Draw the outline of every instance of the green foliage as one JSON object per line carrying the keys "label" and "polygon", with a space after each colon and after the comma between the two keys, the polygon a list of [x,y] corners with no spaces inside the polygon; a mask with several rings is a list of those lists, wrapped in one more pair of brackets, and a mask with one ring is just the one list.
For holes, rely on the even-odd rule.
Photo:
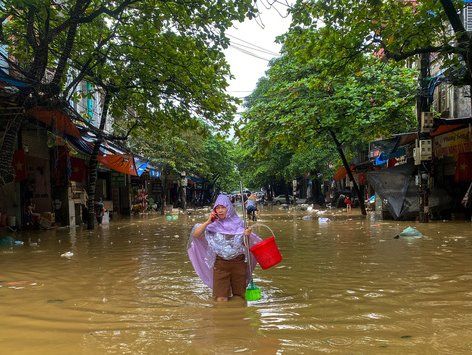
{"label": "green foliage", "polygon": [[298,28],[285,37],[284,55],[272,62],[265,78],[260,80],[256,89],[247,99],[244,120],[238,130],[245,157],[251,161],[248,171],[251,179],[261,183],[264,177],[287,181],[306,172],[318,172],[329,174],[331,168],[338,165],[330,130],[336,135],[348,157],[352,156],[357,148],[380,136],[406,131],[415,126],[413,107],[416,91],[415,73],[411,70],[397,65],[385,63],[371,56],[362,55],[340,68],[333,66],[333,62],[328,60],[329,52],[323,52],[325,36],[324,30],[302,30]]}
{"label": "green foliage", "polygon": [[[292,37],[299,47],[305,46],[319,52],[322,59],[329,61],[335,70],[343,70],[344,65],[360,60],[362,55],[375,53],[381,57],[398,61],[413,60],[416,54],[428,52],[435,53],[435,57],[442,61],[444,68],[450,68],[448,75],[454,80],[460,80],[464,75],[464,61],[471,49],[468,37],[464,35],[462,23],[458,15],[464,7],[464,0],[450,0],[438,1],[434,0],[414,1],[383,0],[371,1],[333,1],[317,0],[313,1],[297,0],[292,12],[292,26],[287,38]],[[310,32],[316,32],[323,40],[318,42],[316,36],[312,36]]]}
{"label": "green foliage", "polygon": [[[46,82],[46,68],[60,75],[61,96],[68,97],[66,75],[73,78],[83,71],[85,79],[101,87],[112,87],[114,99],[110,110],[119,117],[126,118],[125,110],[140,112],[141,124],[145,125],[154,120],[169,120],[178,125],[192,125],[193,119],[198,118],[216,127],[228,129],[236,108],[232,98],[225,93],[230,72],[222,51],[230,43],[224,32],[232,23],[254,15],[254,10],[251,0],[236,1],[203,1],[122,0],[114,2],[100,0],[66,0],[58,2],[5,0],[0,11],[0,16],[10,20],[0,26],[0,36],[3,43],[8,45],[10,53],[18,60],[18,69],[33,82]],[[63,59],[67,63],[65,72],[56,70]]]}
{"label": "green foliage", "polygon": [[[102,0],[65,0],[53,2],[40,0],[5,0],[0,10],[0,17],[10,21],[0,23],[0,39],[18,61],[17,68],[25,77],[38,86],[38,92],[47,91],[46,68],[59,75],[60,96],[77,100],[89,93],[73,94],[73,85],[68,85],[74,78],[79,77],[95,84],[102,94],[108,92],[112,97],[109,111],[115,120],[116,135],[131,134],[124,143],[135,152],[178,171],[186,171],[208,179],[225,188],[236,180],[232,158],[234,147],[222,137],[212,134],[217,129],[228,130],[236,109],[236,101],[226,93],[227,81],[231,74],[222,50],[230,44],[225,32],[234,22],[254,17],[255,9],[251,0],[234,1],[230,0],[208,1],[119,0],[113,2]],[[64,72],[58,71],[59,63],[66,62]]]}

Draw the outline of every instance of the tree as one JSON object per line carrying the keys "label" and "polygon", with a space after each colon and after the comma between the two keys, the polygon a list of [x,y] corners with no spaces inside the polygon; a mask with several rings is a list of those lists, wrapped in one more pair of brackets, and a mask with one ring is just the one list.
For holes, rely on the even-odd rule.
{"label": "tree", "polygon": [[[68,98],[75,83],[86,77],[94,83],[98,67],[101,72],[100,81],[115,87],[129,86],[137,89],[133,94],[144,96],[150,94],[147,90],[151,85],[155,88],[150,96],[140,102],[149,109],[174,114],[173,121],[179,121],[184,114],[204,116],[214,123],[224,125],[228,114],[221,114],[226,109],[228,96],[222,95],[228,73],[228,67],[220,50],[229,44],[224,31],[236,20],[240,21],[254,13],[250,0],[236,2],[220,1],[215,4],[201,0],[192,2],[147,0],[123,0],[111,3],[107,1],[69,0],[58,2],[36,0],[26,1],[6,0],[0,10],[0,40],[7,45],[15,61],[8,59],[13,69],[33,85],[34,100],[27,104],[32,105],[46,102],[50,104],[55,100]],[[14,143],[23,118],[14,116],[7,128],[1,149],[0,178],[1,184],[12,181],[11,165]],[[67,83],[65,78],[73,68],[77,80]],[[52,73],[50,79],[45,73]],[[105,67],[113,69],[109,73]],[[11,19],[4,24],[6,18]],[[119,76],[126,72],[127,76]]]}
{"label": "tree", "polygon": [[[411,125],[414,120],[411,104],[415,96],[415,80],[412,71],[401,67],[384,64],[372,57],[362,56],[356,62],[345,64],[344,69],[333,72],[331,63],[325,59],[326,53],[319,51],[324,32],[298,29],[287,36],[282,57],[273,62],[266,79],[259,83],[264,86],[263,95],[256,89],[257,97],[250,97],[250,106],[245,114],[245,131],[253,133],[253,137],[259,146],[274,149],[299,147],[301,142],[316,142],[321,145],[330,143],[334,145],[358,195],[364,214],[363,197],[360,193],[349,166],[349,158],[345,149],[368,141],[380,135],[402,131]],[[303,47],[302,42],[315,44]]]}
{"label": "tree", "polygon": [[[73,0],[56,2],[27,1],[6,1],[2,17],[13,16],[6,26],[0,27],[0,37],[9,44],[19,64],[10,61],[12,66],[34,86],[36,100],[50,104],[52,100],[66,100],[71,97],[76,85],[85,78],[99,87],[104,96],[104,105],[92,154],[90,159],[88,228],[92,229],[94,225],[94,209],[97,156],[106,135],[103,131],[109,111],[121,117],[121,125],[131,129],[138,124],[146,128],[167,126],[190,127],[197,117],[217,127],[227,127],[235,109],[230,97],[224,92],[230,72],[221,50],[229,44],[224,31],[236,20],[242,21],[245,16],[252,16],[253,8],[249,0],[239,2],[223,1],[214,4],[202,0],[193,2],[146,0],[124,0],[111,4],[105,1]],[[2,155],[8,159],[1,160],[0,171],[3,184],[13,178],[9,172],[15,139],[4,139],[2,143]],[[11,117],[15,124],[9,125],[9,135],[15,137],[21,125],[22,117]],[[47,69],[52,69],[53,77],[49,80],[46,76]],[[65,74],[71,74],[72,80],[65,82]],[[150,130],[148,136],[153,140],[157,138]],[[139,119],[128,112],[134,112],[140,114]]]}
{"label": "tree", "polygon": [[[445,0],[405,1],[389,0],[351,2],[346,0],[338,1],[310,1],[298,0],[292,11],[292,32],[303,29],[306,37],[310,38],[309,30],[322,33],[325,60],[329,60],[334,67],[341,68],[346,63],[355,60],[366,53],[376,53],[380,56],[397,61],[402,61],[423,53],[435,53],[447,69],[447,74],[454,83],[471,84],[472,62],[472,43],[459,15],[464,6],[465,1]],[[311,40],[307,45],[312,45]]]}

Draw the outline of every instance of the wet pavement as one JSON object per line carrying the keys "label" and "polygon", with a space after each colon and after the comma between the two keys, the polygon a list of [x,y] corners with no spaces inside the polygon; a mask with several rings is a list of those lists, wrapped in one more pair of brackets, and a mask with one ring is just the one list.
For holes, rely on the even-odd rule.
{"label": "wet pavement", "polygon": [[[421,225],[414,222],[376,221],[370,217],[337,215],[327,223],[314,216],[308,221],[307,212],[291,212],[276,209],[262,212],[260,221],[273,229],[284,261],[270,270],[255,269],[255,283],[264,291],[262,300],[247,304],[236,300],[216,305],[211,299],[211,292],[196,276],[186,255],[187,238],[192,225],[203,218],[202,214],[182,215],[175,221],[166,221],[164,217],[153,215],[114,222],[91,233],[78,228],[35,232],[19,235],[25,242],[24,246],[0,247],[0,353],[11,354],[179,353],[190,354],[256,353],[261,354],[297,353],[471,353],[472,347],[472,224],[468,222],[437,222]],[[393,238],[407,226],[414,226],[424,234],[423,238]],[[270,235],[264,227],[256,229],[264,238]]]}

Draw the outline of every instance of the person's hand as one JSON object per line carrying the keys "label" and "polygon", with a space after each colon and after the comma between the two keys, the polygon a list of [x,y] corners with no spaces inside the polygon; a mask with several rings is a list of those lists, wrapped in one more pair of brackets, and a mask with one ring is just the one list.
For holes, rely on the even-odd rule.
{"label": "person's hand", "polygon": [[244,234],[245,236],[249,236],[252,232],[252,228],[250,227],[249,227],[244,230]]}
{"label": "person's hand", "polygon": [[216,219],[217,221],[218,217],[215,211],[213,210],[212,210],[206,222],[208,224],[213,223]]}

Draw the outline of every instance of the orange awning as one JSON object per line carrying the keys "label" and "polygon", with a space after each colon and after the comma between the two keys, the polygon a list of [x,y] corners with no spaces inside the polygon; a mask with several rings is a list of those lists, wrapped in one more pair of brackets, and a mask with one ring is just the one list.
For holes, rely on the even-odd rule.
{"label": "orange awning", "polygon": [[43,107],[36,107],[27,111],[26,114],[43,123],[50,127],[54,133],[62,133],[78,138],[80,137],[80,133],[78,129],[68,116],[64,113],[58,109]]}
{"label": "orange awning", "polygon": [[115,171],[125,174],[130,175],[137,176],[136,170],[135,168],[134,159],[132,155],[124,154],[126,155],[112,154],[105,155],[98,155],[98,161],[105,166]]}

